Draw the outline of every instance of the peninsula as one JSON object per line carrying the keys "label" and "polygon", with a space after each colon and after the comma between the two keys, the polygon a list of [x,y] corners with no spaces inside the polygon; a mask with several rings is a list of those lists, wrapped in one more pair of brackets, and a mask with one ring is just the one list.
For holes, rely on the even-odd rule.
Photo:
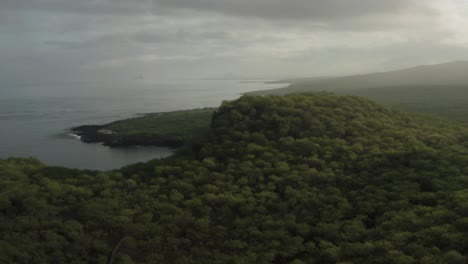
{"label": "peninsula", "polygon": [[147,114],[138,117],[117,121],[103,125],[85,125],[72,128],[71,132],[80,137],[81,140],[86,143],[100,143],[112,147],[143,146],[154,146],[176,148],[182,146],[186,141],[203,134],[207,132],[209,129],[212,116],[216,109],[214,108],[203,108],[199,109]]}

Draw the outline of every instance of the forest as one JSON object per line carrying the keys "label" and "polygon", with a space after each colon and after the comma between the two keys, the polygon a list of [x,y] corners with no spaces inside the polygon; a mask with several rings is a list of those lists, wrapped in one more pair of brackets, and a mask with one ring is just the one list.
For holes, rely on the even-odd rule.
{"label": "forest", "polygon": [[139,146],[156,146],[176,148],[195,138],[202,136],[208,132],[210,125],[211,117],[216,108],[202,108],[196,109],[157,113],[148,113],[141,116],[120,120],[104,125],[85,125],[72,128],[71,131],[79,136],[84,143],[102,143],[107,146],[116,147]]}
{"label": "forest", "polygon": [[188,142],[169,158],[131,165],[115,171],[86,171],[47,166],[36,159],[14,159],[0,160],[0,263],[219,263],[273,263],[278,264],[347,263],[435,263],[461,264],[467,262],[468,250],[468,127],[463,123],[402,112],[356,96],[341,96],[328,93],[313,93],[278,96],[246,95],[235,101],[225,101],[212,115],[209,127],[203,135]]}

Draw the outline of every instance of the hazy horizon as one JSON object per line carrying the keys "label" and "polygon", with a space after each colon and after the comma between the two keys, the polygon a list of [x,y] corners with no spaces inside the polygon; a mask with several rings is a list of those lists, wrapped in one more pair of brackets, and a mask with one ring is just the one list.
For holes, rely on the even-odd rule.
{"label": "hazy horizon", "polygon": [[150,82],[168,79],[185,78],[288,78],[349,75],[392,70],[416,66],[468,59],[468,3],[460,0],[430,1],[403,0],[391,1],[324,1],[296,0],[290,1],[268,0],[243,0],[237,1],[217,0],[139,0],[130,2],[110,0],[95,1],[39,0],[7,0],[0,2],[0,30],[2,37],[0,44],[0,55],[2,62],[0,69],[0,88],[29,84],[44,84],[85,82],[100,82],[110,84],[125,82],[136,83],[142,80]]}

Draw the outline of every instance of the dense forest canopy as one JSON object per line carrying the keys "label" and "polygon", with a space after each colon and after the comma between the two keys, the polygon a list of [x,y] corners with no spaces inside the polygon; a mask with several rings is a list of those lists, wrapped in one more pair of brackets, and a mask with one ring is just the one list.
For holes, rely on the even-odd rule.
{"label": "dense forest canopy", "polygon": [[210,131],[204,138],[187,144],[172,157],[134,165],[110,172],[84,171],[49,167],[33,159],[10,159],[0,161],[0,263],[330,263],[466,263],[468,252],[468,129],[454,122],[416,116],[389,109],[363,98],[320,93],[282,96],[244,96],[235,101],[223,103],[213,116]]}

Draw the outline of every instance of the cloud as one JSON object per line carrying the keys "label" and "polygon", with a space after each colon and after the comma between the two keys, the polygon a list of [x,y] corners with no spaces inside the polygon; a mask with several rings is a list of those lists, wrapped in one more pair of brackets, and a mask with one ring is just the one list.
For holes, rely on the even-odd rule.
{"label": "cloud", "polygon": [[56,12],[77,12],[82,13],[125,14],[152,12],[158,13],[158,10],[179,9],[189,9],[201,11],[212,11],[237,16],[243,16],[258,17],[272,19],[326,20],[366,16],[373,14],[386,14],[393,13],[408,9],[424,7],[420,1],[412,0],[397,0],[387,1],[365,0],[290,0],[286,1],[282,0],[238,0],[234,1],[228,0],[135,0],[131,1],[123,0],[85,0],[75,1],[53,0],[3,0],[1,3],[2,8],[18,9],[41,10]]}
{"label": "cloud", "polygon": [[120,15],[128,15],[138,13],[147,12],[152,9],[155,3],[151,0],[137,0],[133,1],[111,0],[82,0],[78,1],[56,0],[3,0],[0,3],[0,7],[4,9],[21,10],[38,10],[52,12],[81,13],[99,14]]}
{"label": "cloud", "polygon": [[328,21],[338,19],[354,18],[376,14],[391,14],[416,7],[421,7],[420,1],[408,0],[377,1],[375,0],[329,0],[325,1],[321,0],[239,0],[235,1],[227,0],[158,0],[160,6],[169,8],[192,9],[203,11],[214,11],[236,16],[256,17],[274,20],[280,19],[301,20],[309,20]]}
{"label": "cloud", "polygon": [[332,75],[390,69],[420,64],[466,58],[468,15],[465,0],[391,0],[181,0],[1,0],[0,5],[0,31],[3,35],[0,44],[0,56],[3,62],[0,68],[0,82],[20,82],[26,80],[37,80],[46,81],[59,79],[64,82],[75,79],[108,80],[144,75],[146,79],[158,80],[165,77],[214,77],[228,74],[252,76],[269,76],[274,77]]}
{"label": "cloud", "polygon": [[396,16],[410,13],[417,17],[432,15],[437,11],[428,6],[426,1],[410,0],[394,0],[390,1],[374,0],[287,0],[200,0],[134,0],[130,1],[124,0],[85,0],[75,1],[53,0],[3,0],[0,5],[4,9],[29,10],[38,10],[54,12],[80,13],[125,16],[141,14],[151,14],[161,16],[172,16],[180,13],[194,15],[193,11],[200,13],[215,13],[238,17],[267,20],[274,23],[298,21],[302,23],[309,22],[319,25],[347,26],[350,21],[355,21],[361,26],[370,26],[374,23],[392,24],[389,20],[397,21]]}
{"label": "cloud", "polygon": [[128,36],[132,38],[136,41],[146,43],[158,43],[171,41],[176,42],[197,41],[220,40],[224,41],[228,41],[232,38],[231,34],[227,32],[217,31],[193,32],[180,29],[179,30],[163,34],[159,32],[152,32],[142,31],[133,33]]}

